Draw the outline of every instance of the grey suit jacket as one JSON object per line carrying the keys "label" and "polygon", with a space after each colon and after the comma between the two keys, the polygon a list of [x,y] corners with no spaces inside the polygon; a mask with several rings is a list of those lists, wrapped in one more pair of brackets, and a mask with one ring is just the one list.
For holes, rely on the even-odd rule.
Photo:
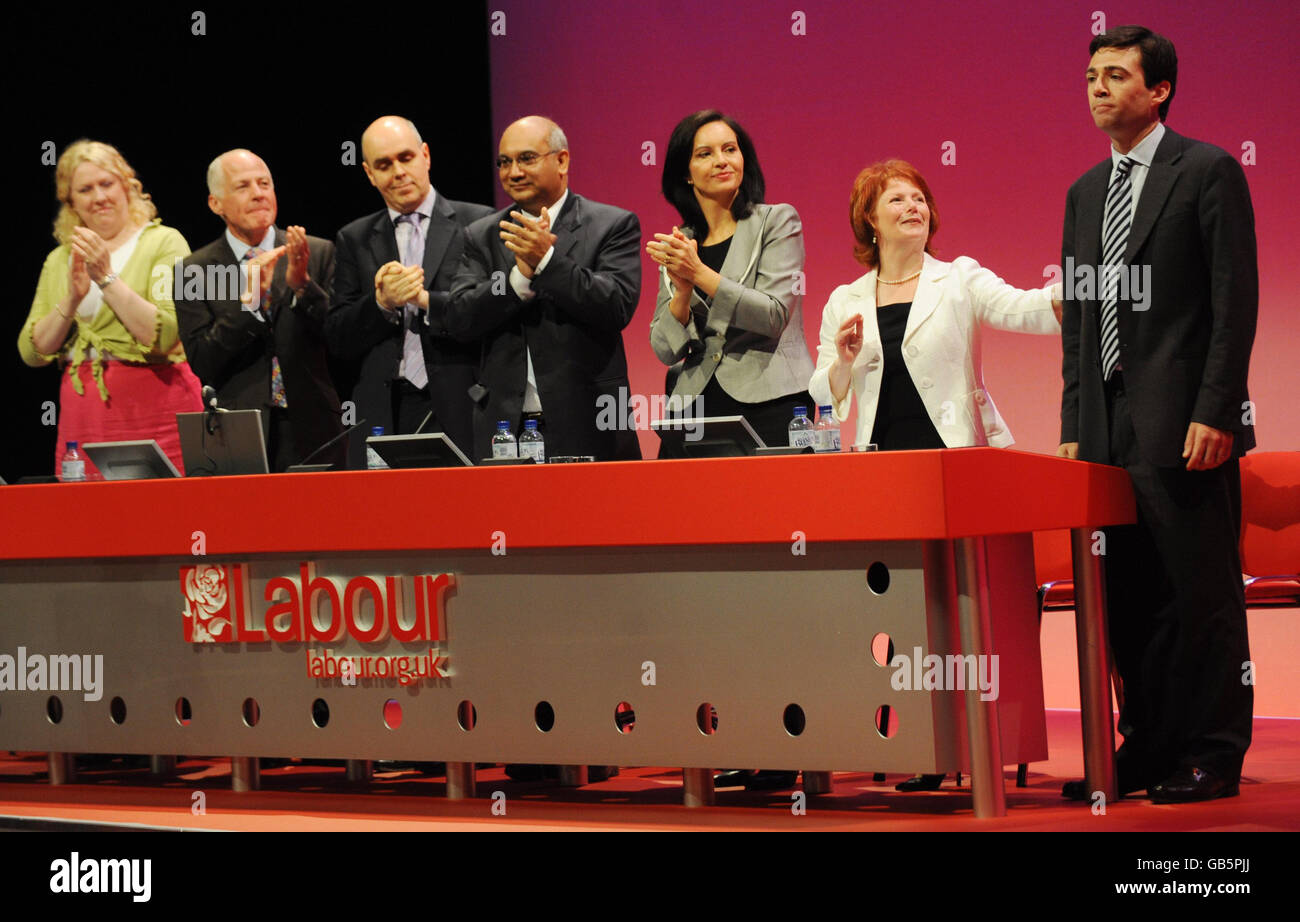
{"label": "grey suit jacket", "polygon": [[674,288],[666,270],[661,269],[659,294],[650,332],[651,345],[659,359],[677,375],[672,393],[684,398],[700,394],[714,374],[726,392],[740,402],[757,403],[805,390],[814,368],[803,334],[801,313],[804,257],[801,222],[795,209],[787,204],[756,204],[750,216],[739,221],[720,274],[723,280],[712,299],[702,299],[698,291],[692,291],[692,313],[707,317],[703,338],[693,322],[683,327],[668,310]]}

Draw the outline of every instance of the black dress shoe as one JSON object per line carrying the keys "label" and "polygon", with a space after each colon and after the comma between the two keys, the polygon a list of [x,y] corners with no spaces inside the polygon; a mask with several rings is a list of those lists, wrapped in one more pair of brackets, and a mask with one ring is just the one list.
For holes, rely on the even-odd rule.
{"label": "black dress shoe", "polygon": [[1151,798],[1154,803],[1191,803],[1239,795],[1239,779],[1235,776],[1230,777],[1195,767],[1189,767],[1182,769],[1150,789]]}
{"label": "black dress shoe", "polygon": [[897,784],[895,790],[901,792],[908,792],[931,791],[939,790],[946,776],[945,774],[920,774]]}

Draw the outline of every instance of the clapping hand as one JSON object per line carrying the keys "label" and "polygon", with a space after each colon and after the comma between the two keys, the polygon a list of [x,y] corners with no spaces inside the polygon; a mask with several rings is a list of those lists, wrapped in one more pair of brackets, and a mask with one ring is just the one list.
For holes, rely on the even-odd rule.
{"label": "clapping hand", "polygon": [[655,240],[647,244],[647,251],[654,260],[665,268],[678,292],[687,292],[694,286],[697,270],[704,268],[698,256],[698,245],[695,239],[686,237],[678,227],[674,227],[670,235],[655,234]]}
{"label": "clapping hand", "polygon": [[380,267],[375,276],[375,298],[380,307],[386,310],[393,311],[412,301],[419,302],[421,293],[424,289],[424,271],[422,266],[407,267],[396,261],[391,261]]}
{"label": "clapping hand", "polygon": [[84,261],[86,270],[91,279],[102,279],[111,272],[111,255],[103,239],[96,231],[83,226],[74,227],[69,245],[73,253],[80,256]]}
{"label": "clapping hand", "polygon": [[91,282],[84,259],[80,253],[73,249],[69,265],[69,291],[72,297],[72,307],[75,309],[85,297],[89,290]]}
{"label": "clapping hand", "polygon": [[[247,268],[247,288],[241,296],[241,301],[245,309],[254,311],[259,309],[271,287],[275,265],[285,253],[287,246],[280,246],[260,253],[249,261]],[[257,293],[253,292],[253,285],[257,284]]]}
{"label": "clapping hand", "polygon": [[501,231],[500,236],[508,250],[515,254],[517,267],[526,278],[531,278],[540,262],[558,239],[556,235],[550,232],[550,217],[548,209],[543,206],[540,218],[534,219],[520,211],[511,211],[509,215],[519,223],[504,220],[500,222]]}
{"label": "clapping hand", "polygon": [[289,226],[286,230],[286,239],[285,248],[288,258],[286,281],[289,288],[296,292],[301,291],[310,280],[308,269],[310,254],[305,229],[301,226]]}

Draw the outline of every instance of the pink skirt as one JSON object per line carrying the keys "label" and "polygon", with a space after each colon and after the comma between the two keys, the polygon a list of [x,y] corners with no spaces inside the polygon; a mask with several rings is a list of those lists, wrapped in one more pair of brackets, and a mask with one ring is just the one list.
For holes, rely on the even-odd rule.
{"label": "pink skirt", "polygon": [[[107,403],[102,399],[93,376],[91,362],[85,361],[76,369],[85,393],[77,394],[68,375],[62,375],[54,472],[59,473],[68,440],[78,443],[154,439],[180,472],[184,472],[175,414],[202,410],[201,384],[186,362],[174,364],[145,364],[111,361],[104,363],[104,381],[109,394]],[[86,470],[88,479],[99,479],[99,473],[87,457]]]}

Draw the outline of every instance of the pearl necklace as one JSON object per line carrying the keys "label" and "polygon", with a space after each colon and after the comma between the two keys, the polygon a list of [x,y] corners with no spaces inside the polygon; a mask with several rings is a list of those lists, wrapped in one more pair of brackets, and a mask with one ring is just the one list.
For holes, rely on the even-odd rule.
{"label": "pearl necklace", "polygon": [[904,284],[918,278],[923,270],[917,270],[917,272],[905,278],[897,280],[886,280],[878,276],[877,280],[880,284],[893,285],[899,285]]}

